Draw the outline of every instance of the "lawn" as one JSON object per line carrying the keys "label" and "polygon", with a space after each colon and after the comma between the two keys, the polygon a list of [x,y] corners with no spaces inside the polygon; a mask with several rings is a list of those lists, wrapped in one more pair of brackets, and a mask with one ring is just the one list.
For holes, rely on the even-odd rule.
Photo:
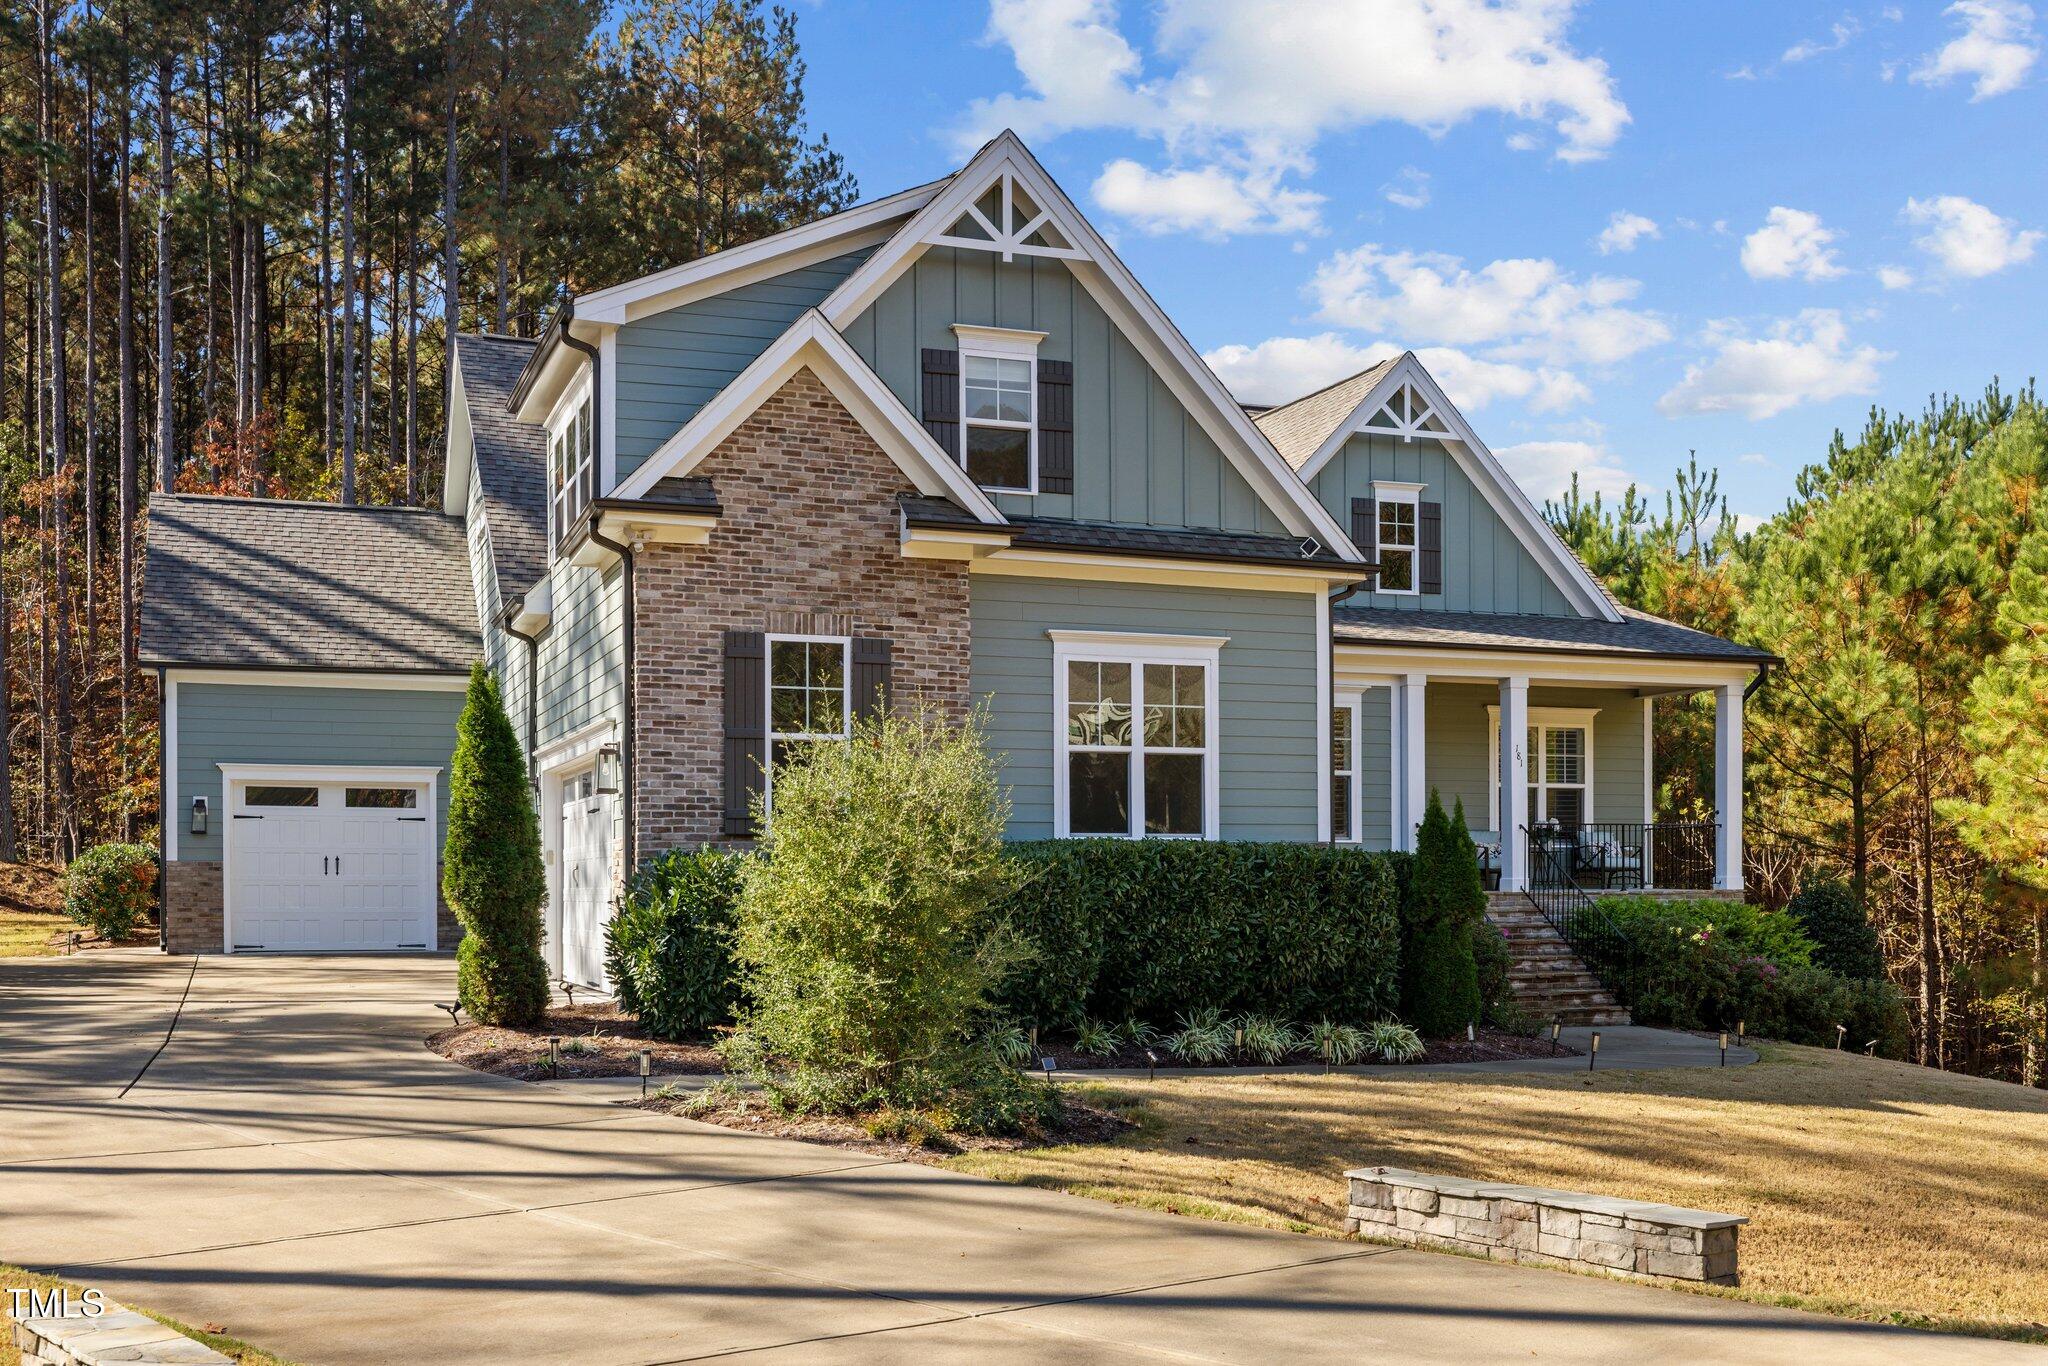
{"label": "lawn", "polygon": [[[238,1340],[189,1326],[139,1306],[128,1306],[204,1343],[242,1366],[291,1366],[284,1358],[275,1357]],[[79,1283],[38,1274],[7,1263],[0,1263],[0,1297],[9,1288],[30,1288],[44,1292],[60,1286],[80,1295],[87,1287]],[[4,1298],[0,1298],[0,1366],[19,1366],[21,1357],[13,1335],[11,1323],[5,1317]]]}
{"label": "lawn", "polygon": [[33,864],[0,863],[0,958],[46,956],[60,951],[48,943],[51,935],[80,928],[63,913],[60,877],[53,871]]}
{"label": "lawn", "polygon": [[1580,1074],[1381,1077],[1302,1075],[1176,1080],[1119,1087],[1091,1098],[1123,1106],[1140,1128],[1110,1145],[960,1155],[949,1165],[988,1176],[1173,1212],[1342,1236],[1345,1168],[1375,1164],[1646,1199],[1750,1216],[1741,1238],[1741,1289],[1710,1292],[1870,1319],[2048,1342],[2048,1223],[2042,1216],[2048,1161],[2048,1092],[1850,1055],[1776,1044],[1754,1067]]}

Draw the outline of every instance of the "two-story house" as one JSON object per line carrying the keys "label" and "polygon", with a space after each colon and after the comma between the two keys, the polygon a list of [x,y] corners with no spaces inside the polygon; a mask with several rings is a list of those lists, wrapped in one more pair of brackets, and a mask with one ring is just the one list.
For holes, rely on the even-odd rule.
{"label": "two-story house", "polygon": [[[625,871],[662,849],[751,838],[757,798],[772,811],[776,766],[801,747],[840,738],[867,709],[918,698],[960,714],[982,708],[1022,839],[1083,836],[1330,841],[1408,847],[1430,789],[1461,800],[1503,889],[1521,888],[1564,848],[1580,874],[1636,885],[1708,874],[1719,889],[1740,888],[1742,699],[1769,656],[1620,607],[1569,552],[1412,354],[1270,410],[1243,408],[1019,140],[1006,133],[948,178],[677,268],[569,299],[540,339],[458,338],[443,496],[438,512],[164,496],[152,501],[142,659],[163,676],[166,943],[175,950],[435,949],[453,942],[434,888],[455,718],[473,659],[496,669],[531,760],[549,865],[548,954],[567,978],[601,981],[602,927]],[[1650,711],[1655,696],[1711,690],[1718,712],[1717,819],[1695,828],[1653,828]]]}

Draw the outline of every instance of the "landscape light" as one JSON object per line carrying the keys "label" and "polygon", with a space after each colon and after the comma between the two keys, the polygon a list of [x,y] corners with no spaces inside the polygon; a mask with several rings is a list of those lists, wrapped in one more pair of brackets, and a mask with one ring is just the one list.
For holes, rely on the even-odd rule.
{"label": "landscape light", "polygon": [[557,1075],[559,1069],[560,1041],[559,1036],[548,1036],[548,1063],[551,1076]]}
{"label": "landscape light", "polygon": [[1554,1057],[1560,1050],[1561,1026],[1561,1019],[1554,1019],[1551,1031],[1551,1039]]}
{"label": "landscape light", "polygon": [[1596,1030],[1591,1033],[1589,1059],[1589,1071],[1593,1070],[1597,1061],[1600,1043],[1600,1033]]}
{"label": "landscape light", "polygon": [[1847,1032],[1846,1026],[1838,1023],[1836,1026],[1837,1036],[1836,1051],[1840,1051],[1845,1040]]}
{"label": "landscape light", "polygon": [[1726,1030],[1722,1030],[1719,1036],[1720,1066],[1725,1068],[1729,1043],[1729,1036]]}
{"label": "landscape light", "polygon": [[1474,1023],[1468,1021],[1467,1030],[1467,1035],[1468,1043],[1476,1043],[1476,1033]]}
{"label": "landscape light", "polygon": [[638,1071],[641,1082],[641,1095],[643,1100],[647,1097],[648,1081],[651,1071],[651,1050],[641,1049],[638,1055]]}
{"label": "landscape light", "polygon": [[1056,1085],[1054,1074],[1056,1063],[1055,1059],[1049,1055],[1041,1058],[1041,1066],[1049,1085]]}
{"label": "landscape light", "polygon": [[1148,1081],[1156,1081],[1156,1068],[1158,1060],[1156,1053],[1148,1047],[1144,1052],[1148,1062]]}

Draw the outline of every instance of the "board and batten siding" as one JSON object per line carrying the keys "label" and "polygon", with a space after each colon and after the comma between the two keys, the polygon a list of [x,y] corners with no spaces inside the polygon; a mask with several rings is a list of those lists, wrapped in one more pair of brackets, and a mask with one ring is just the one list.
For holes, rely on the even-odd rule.
{"label": "board and batten siding", "polygon": [[[1469,828],[1477,834],[1499,835],[1486,829],[1492,792],[1489,706],[1498,705],[1499,689],[1482,685],[1430,684],[1425,701],[1425,769],[1429,786],[1435,788],[1448,809],[1454,800],[1463,801]],[[1633,822],[1643,820],[1644,753],[1641,700],[1622,690],[1531,687],[1529,697],[1530,708],[1597,709],[1592,736],[1591,820]]]}
{"label": "board and batten siding", "polygon": [[551,566],[552,619],[540,639],[538,657],[537,747],[545,746],[598,720],[621,715],[623,696],[622,568],[616,565],[604,570],[578,568],[561,559]]}
{"label": "board and batten siding", "polygon": [[[171,811],[181,824],[177,839],[179,861],[221,861],[223,831],[231,816],[224,802],[222,763],[372,766],[428,766],[442,769],[437,783],[436,848],[445,832],[450,763],[465,694],[460,690],[283,686],[177,682],[176,772]],[[193,796],[206,796],[212,816],[206,835],[191,834],[188,820]]]}
{"label": "board and batten siding", "polygon": [[808,310],[820,304],[872,251],[866,248],[625,323],[618,329],[615,347],[615,452],[617,477],[622,481]]}
{"label": "board and batten siding", "polygon": [[934,246],[843,330],[847,339],[912,413],[920,414],[921,349],[957,349],[954,323],[1043,331],[1038,356],[1074,365],[1074,493],[994,496],[1004,514],[1284,534],[1284,527],[1063,262],[1046,258],[1003,262],[989,252]]}
{"label": "board and batten siding", "polygon": [[1439,441],[1355,433],[1310,483],[1315,496],[1348,532],[1351,526],[1351,499],[1371,497],[1374,479],[1426,485],[1420,498],[1443,505],[1443,593],[1409,595],[1361,591],[1346,601],[1348,606],[1420,611],[1440,610],[1573,617],[1580,614]]}
{"label": "board and batten siding", "polygon": [[1318,837],[1318,785],[1324,778],[1318,750],[1316,604],[1312,595],[1147,585],[1081,582],[977,574],[970,579],[971,692],[988,706],[988,744],[1002,756],[1002,778],[1013,806],[1008,835],[1015,840],[1053,836],[1053,650],[1048,628],[1229,637],[1220,654],[1219,701],[1220,836],[1225,839],[1313,841]]}

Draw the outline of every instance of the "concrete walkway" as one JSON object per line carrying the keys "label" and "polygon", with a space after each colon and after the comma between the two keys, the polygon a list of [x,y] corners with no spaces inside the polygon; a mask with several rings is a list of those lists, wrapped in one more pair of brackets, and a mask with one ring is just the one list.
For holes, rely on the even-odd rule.
{"label": "concrete walkway", "polygon": [[614,1107],[598,1093],[527,1085],[455,1068],[422,1048],[454,977],[448,959],[167,959],[129,952],[0,963],[0,1258],[51,1270],[193,1323],[211,1323],[298,1361],[658,1363],[745,1352],[793,1362],[1484,1361],[1900,1362],[2043,1361],[2038,1349],[1882,1328],[1633,1285],[1153,1214]]}

